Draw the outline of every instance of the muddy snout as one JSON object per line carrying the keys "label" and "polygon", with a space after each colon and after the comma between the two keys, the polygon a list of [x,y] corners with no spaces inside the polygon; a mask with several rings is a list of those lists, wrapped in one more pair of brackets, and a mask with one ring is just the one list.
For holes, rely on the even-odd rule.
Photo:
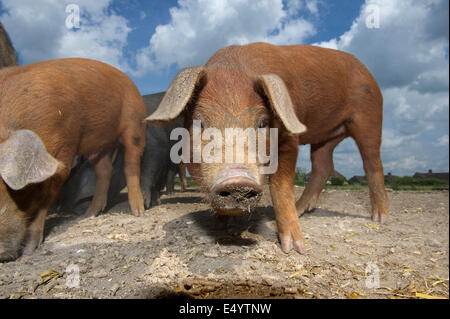
{"label": "muddy snout", "polygon": [[226,169],[219,179],[218,178],[212,190],[212,207],[220,214],[224,214],[231,215],[246,212],[250,212],[258,203],[262,195],[262,188],[257,179],[250,169],[244,166],[231,166]]}

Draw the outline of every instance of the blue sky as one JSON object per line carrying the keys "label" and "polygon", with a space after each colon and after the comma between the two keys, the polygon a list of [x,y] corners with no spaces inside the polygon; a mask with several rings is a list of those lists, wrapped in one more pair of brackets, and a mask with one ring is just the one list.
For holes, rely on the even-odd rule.
{"label": "blue sky", "polygon": [[[167,1],[83,0],[60,1],[44,0],[0,0],[0,20],[6,28],[19,55],[20,64],[65,57],[78,56],[96,59],[112,64],[127,73],[137,85],[143,95],[165,90],[181,67],[203,64],[217,50],[226,45],[264,41],[276,44],[311,44],[334,48],[352,53],[368,67],[380,84],[384,98],[384,118],[382,155],[385,171],[398,175],[410,175],[417,171],[448,171],[449,119],[448,0],[344,0],[336,1],[314,0],[171,0]],[[348,177],[355,175],[363,175],[362,162],[354,142],[349,138],[336,148],[334,155],[335,168]],[[67,28],[67,4],[77,4],[80,11],[80,28]],[[303,146],[300,151],[298,165],[309,171],[309,146]]]}

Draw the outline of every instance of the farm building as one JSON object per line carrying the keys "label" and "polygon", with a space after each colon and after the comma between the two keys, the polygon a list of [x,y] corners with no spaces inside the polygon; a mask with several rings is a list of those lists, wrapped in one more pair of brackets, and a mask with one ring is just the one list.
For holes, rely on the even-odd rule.
{"label": "farm building", "polygon": [[[360,184],[364,182],[367,182],[367,180],[366,176],[354,176],[348,180],[348,183],[351,184]],[[399,176],[393,175],[390,171],[388,174],[384,176],[384,179],[396,178]]]}
{"label": "farm building", "polygon": [[428,173],[424,173],[416,172],[413,176],[413,178],[422,178],[420,179],[429,178],[433,178],[441,180],[448,182],[449,180],[449,174],[448,172],[438,173],[433,173],[432,169],[430,169],[429,168]]}
{"label": "farm building", "polygon": [[351,184],[360,184],[364,182],[367,182],[367,180],[366,176],[354,176],[348,180],[348,183]]}

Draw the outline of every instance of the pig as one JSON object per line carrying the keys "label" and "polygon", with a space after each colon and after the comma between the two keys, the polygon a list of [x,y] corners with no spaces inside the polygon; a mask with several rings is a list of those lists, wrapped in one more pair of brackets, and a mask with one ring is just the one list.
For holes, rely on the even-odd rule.
{"label": "pig", "polygon": [[[176,141],[169,138],[172,130],[183,125],[183,117],[178,117],[169,125],[165,127],[160,127],[152,125],[147,125],[147,142],[141,164],[142,172],[142,178],[141,187],[143,191],[144,201],[145,208],[148,208],[160,204],[160,195],[161,191],[167,182],[169,171],[175,168],[171,168],[170,153],[170,149]],[[152,114],[156,109],[166,92],[161,93],[144,96],[144,100],[147,106],[148,114]]]}
{"label": "pig", "polygon": [[10,66],[17,66],[18,64],[16,52],[12,44],[8,34],[4,28],[1,22],[0,23],[0,68],[2,68]]}
{"label": "pig", "polygon": [[[141,174],[140,179],[144,202],[144,208],[149,208],[160,204],[160,194],[162,189],[166,186],[168,193],[173,193],[174,177],[181,169],[170,161],[170,149],[175,141],[170,141],[170,134],[172,129],[183,125],[183,119],[179,118],[170,127],[162,128],[152,125],[147,125],[146,130],[146,144],[141,161]],[[89,161],[81,158],[76,164],[69,177],[65,183],[54,208],[58,211],[65,211],[79,213],[83,209],[86,202],[90,200],[94,193],[95,187],[95,173]],[[126,185],[126,181],[123,169],[123,150],[118,150],[113,166],[112,180],[108,193],[108,202],[107,206],[111,204],[113,199],[117,198],[120,192]],[[143,99],[146,105],[148,114],[153,113],[161,101],[165,92],[152,94],[144,95]],[[184,179],[183,185],[186,185],[185,174]]]}
{"label": "pig", "polygon": [[145,125],[143,121],[147,115],[145,105],[138,90],[130,78],[116,68],[95,60],[75,58],[39,62],[23,66],[10,67],[0,70],[0,84],[2,88],[0,97],[0,261],[15,259],[21,254],[31,254],[43,240],[43,232],[46,214],[68,176],[75,156],[82,155],[94,165],[96,180],[94,199],[86,212],[87,215],[95,215],[104,208],[112,170],[111,158],[113,150],[121,144],[125,150],[125,172],[129,194],[129,204],[134,216],[142,215],[144,208],[139,178],[141,157],[145,144]]}
{"label": "pig", "polygon": [[[259,201],[264,183],[268,182],[273,204],[281,249],[287,253],[293,249],[301,254],[305,251],[305,245],[298,216],[314,208],[320,193],[333,169],[332,153],[335,147],[346,137],[351,137],[355,140],[361,155],[369,185],[373,220],[383,223],[387,218],[389,202],[385,189],[380,151],[382,127],[382,95],[376,80],[362,63],[350,54],[336,50],[304,45],[277,46],[266,43],[255,43],[241,46],[235,45],[220,49],[202,66],[184,68],[176,75],[157,110],[145,120],[149,123],[163,125],[184,113],[185,128],[189,130],[190,156],[185,164],[194,180],[206,194],[216,213],[217,219],[223,221],[226,217],[253,210]],[[264,130],[277,129],[277,169],[273,172],[262,174],[261,167],[265,165],[259,160],[255,163],[250,161],[248,147],[243,161],[208,163],[203,160],[193,162],[193,144],[194,120],[199,121],[201,133],[208,128],[217,128],[223,135],[226,128],[258,128]],[[311,144],[312,176],[299,200],[295,202],[294,179],[299,145]],[[201,147],[206,143],[202,138]]]}

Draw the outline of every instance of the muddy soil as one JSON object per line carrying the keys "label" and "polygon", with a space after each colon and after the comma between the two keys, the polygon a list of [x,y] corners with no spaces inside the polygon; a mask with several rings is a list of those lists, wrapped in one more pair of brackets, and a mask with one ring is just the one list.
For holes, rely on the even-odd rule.
{"label": "muddy soil", "polygon": [[[23,256],[16,261],[0,264],[0,297],[7,298],[296,298],[428,298],[432,296],[449,297],[449,192],[390,191],[391,214],[387,225],[380,225],[371,221],[369,217],[370,199],[367,191],[326,190],[321,195],[317,210],[302,216],[300,220],[306,241],[306,253],[302,255],[296,253],[284,254],[278,244],[273,210],[266,192],[261,207],[251,214],[234,218],[225,230],[212,231],[213,214],[196,189],[191,189],[187,192],[162,197],[162,205],[146,211],[144,217],[137,218],[129,214],[125,193],[117,203],[101,216],[82,219],[71,213],[52,213],[47,218],[45,243],[31,256]],[[299,187],[295,189],[299,198],[303,188]]]}

